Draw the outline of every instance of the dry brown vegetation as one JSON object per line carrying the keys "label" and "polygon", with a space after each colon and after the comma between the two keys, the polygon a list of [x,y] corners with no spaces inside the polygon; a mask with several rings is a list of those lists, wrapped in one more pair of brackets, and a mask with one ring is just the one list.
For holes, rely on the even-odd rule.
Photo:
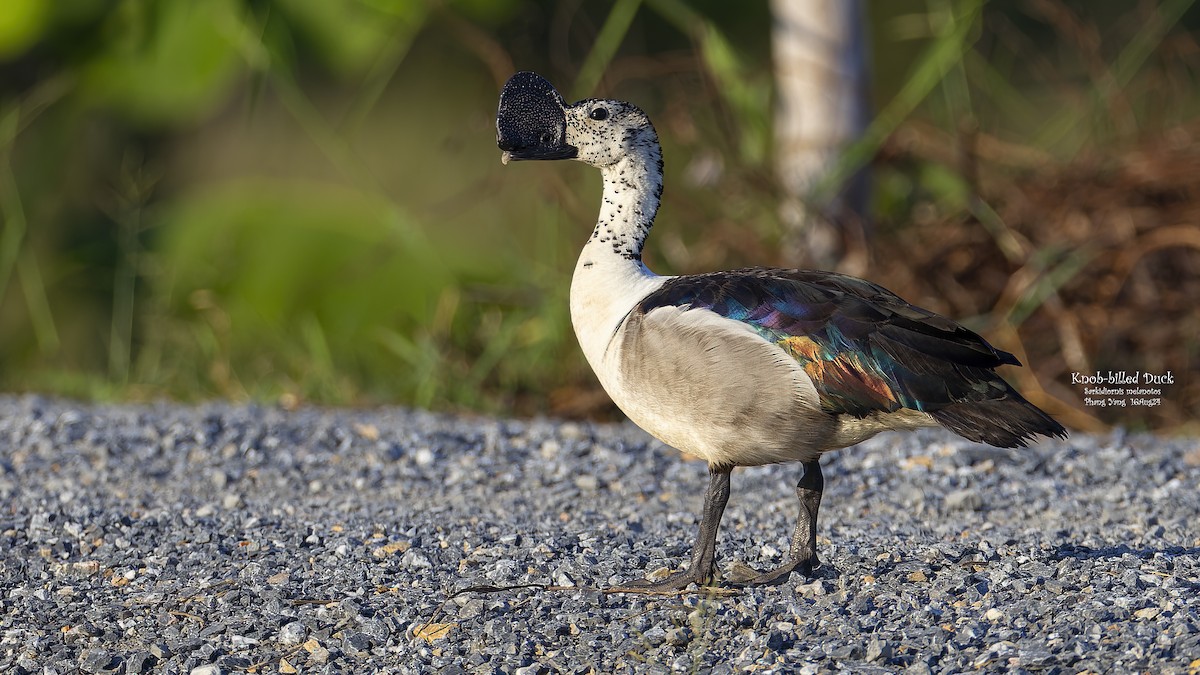
{"label": "dry brown vegetation", "polygon": [[[877,278],[903,294],[952,315],[990,317],[979,327],[1001,347],[1016,353],[1029,368],[1009,373],[1034,400],[1054,411],[1074,428],[1094,429],[1117,423],[1158,429],[1179,428],[1195,420],[1200,409],[1200,314],[1195,310],[1200,293],[1200,169],[1200,125],[1192,124],[1152,138],[1113,156],[1088,156],[1067,164],[1043,163],[1036,153],[1024,149],[979,151],[971,159],[979,164],[978,198],[995,210],[975,206],[974,215],[881,232],[874,249],[889,254],[873,256]],[[1098,370],[1172,374],[1174,384],[1164,386],[1161,405],[1149,408],[1085,406],[1083,386],[1071,384],[1072,373],[1094,373]],[[911,129],[891,142],[882,162],[899,162],[916,155],[928,159],[941,147],[932,131]]]}

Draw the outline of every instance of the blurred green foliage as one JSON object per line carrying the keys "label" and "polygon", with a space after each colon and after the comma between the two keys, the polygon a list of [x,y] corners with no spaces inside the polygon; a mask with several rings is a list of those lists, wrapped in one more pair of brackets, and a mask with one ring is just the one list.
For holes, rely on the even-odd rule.
{"label": "blurred green foliage", "polygon": [[[586,410],[587,370],[574,345],[565,304],[576,247],[586,238],[599,192],[595,176],[579,167],[521,165],[502,170],[494,144],[495,94],[513,69],[539,69],[569,92],[615,94],[636,100],[650,111],[668,148],[666,211],[648,258],[653,267],[673,272],[752,263],[780,264],[770,160],[771,78],[768,5],[696,0],[619,0],[613,3],[491,0],[7,0],[0,26],[0,387],[104,397],[290,397],[335,403],[384,401],[497,411]],[[879,119],[846,160],[847,173],[870,161],[901,125],[917,118],[955,133],[965,119],[1014,138],[1038,137],[1038,150],[1065,155],[1120,137],[1122,119],[1110,104],[1136,87],[1132,80],[1193,3],[1165,0],[1156,21],[1131,30],[1099,57],[1115,65],[1097,80],[1086,55],[1069,54],[1037,6],[965,0],[870,2]],[[905,222],[918,202],[947,213],[971,209],[966,180],[943,164],[929,163],[901,172],[886,168],[877,174],[878,217]],[[1133,97],[1135,123],[1167,126],[1194,113],[1195,95]],[[1126,14],[1102,8],[1095,20],[1111,26]]]}

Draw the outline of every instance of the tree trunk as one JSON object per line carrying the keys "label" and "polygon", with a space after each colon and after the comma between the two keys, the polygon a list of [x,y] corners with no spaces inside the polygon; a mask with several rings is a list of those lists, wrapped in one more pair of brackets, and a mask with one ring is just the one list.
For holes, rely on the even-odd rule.
{"label": "tree trunk", "polygon": [[779,213],[785,228],[784,243],[785,253],[793,263],[858,273],[865,267],[866,213],[870,193],[864,171],[836,185],[828,184],[843,148],[861,135],[868,122],[868,82],[865,16],[862,0],[770,0],[773,17],[772,42],[777,93],[777,107],[774,127],[776,172],[784,193]]}

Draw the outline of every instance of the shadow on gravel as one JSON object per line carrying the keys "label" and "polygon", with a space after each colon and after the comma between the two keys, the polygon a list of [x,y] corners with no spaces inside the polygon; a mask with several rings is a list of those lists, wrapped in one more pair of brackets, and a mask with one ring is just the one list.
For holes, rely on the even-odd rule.
{"label": "shadow on gravel", "polygon": [[[1151,558],[1159,554],[1171,557],[1200,557],[1200,546],[1165,546],[1158,548],[1147,546],[1137,549],[1127,544],[1123,544],[1115,546],[1106,546],[1102,549],[1094,549],[1089,546],[1084,546],[1076,544],[1063,544],[1056,549],[1054,554],[1050,555],[1049,560],[1066,560],[1069,556],[1079,560],[1108,560],[1123,556],[1130,555],[1142,558]],[[1200,584],[1188,582],[1196,589],[1200,589]]]}
{"label": "shadow on gravel", "polygon": [[1148,547],[1134,548],[1124,544],[1115,546],[1096,549],[1086,546],[1071,544],[1065,544],[1058,547],[1050,559],[1057,560],[1072,558],[1083,560],[1088,560],[1118,558],[1128,554],[1141,558],[1150,558],[1160,553],[1172,557],[1200,557],[1200,547],[1171,546],[1160,548]]}
{"label": "shadow on gravel", "polygon": [[[1069,559],[1084,561],[1114,560],[1130,554],[1142,560],[1149,560],[1160,554],[1170,559],[1177,558],[1200,558],[1200,547],[1169,546],[1165,547],[1145,547],[1135,548],[1125,544],[1097,549],[1081,545],[1065,544],[1058,547],[1053,555],[1049,556],[1050,561]],[[1200,582],[1181,576],[1174,576],[1175,581],[1182,586],[1200,592]],[[1174,565],[1170,564],[1168,569],[1173,571]]]}

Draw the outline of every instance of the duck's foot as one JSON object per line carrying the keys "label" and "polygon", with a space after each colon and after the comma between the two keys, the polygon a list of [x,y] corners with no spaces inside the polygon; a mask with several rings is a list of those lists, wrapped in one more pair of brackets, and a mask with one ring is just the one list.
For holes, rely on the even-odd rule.
{"label": "duck's foot", "polygon": [[777,585],[785,582],[794,571],[798,571],[807,578],[813,578],[821,563],[816,555],[812,554],[806,557],[790,558],[775,569],[764,572],[760,572],[743,563],[735,563],[726,575],[731,584],[737,586]]}
{"label": "duck's foot", "polygon": [[641,579],[629,582],[624,585],[610,589],[614,592],[652,593],[678,591],[686,589],[691,585],[703,586],[711,578],[710,574],[698,572],[690,569],[671,574],[660,580]]}

